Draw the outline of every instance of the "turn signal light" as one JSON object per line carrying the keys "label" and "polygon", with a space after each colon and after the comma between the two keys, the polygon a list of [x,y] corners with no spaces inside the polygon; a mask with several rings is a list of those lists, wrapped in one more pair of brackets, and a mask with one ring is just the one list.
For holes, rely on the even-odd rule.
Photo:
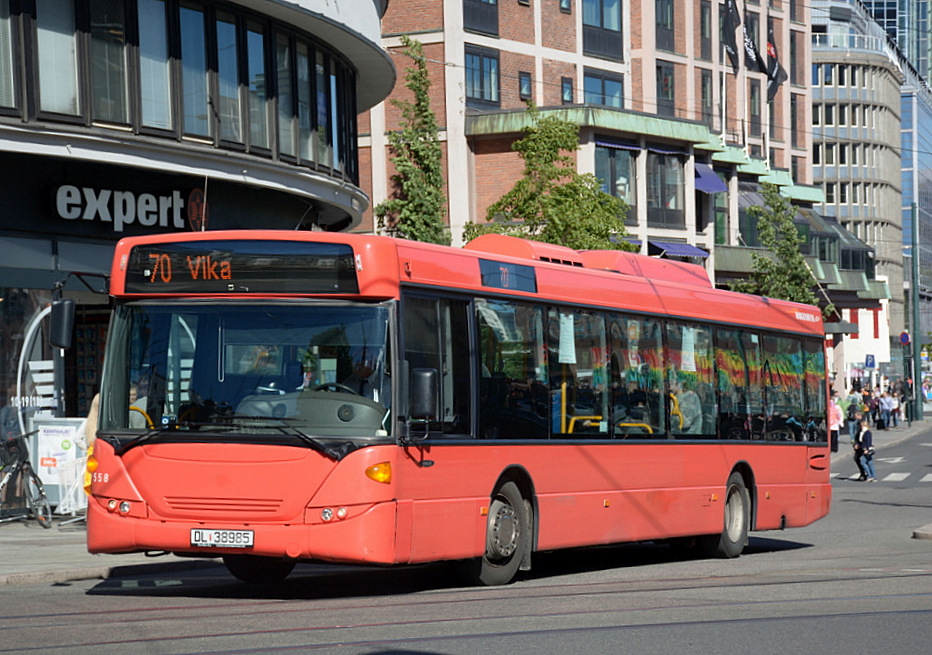
{"label": "turn signal light", "polygon": [[386,484],[390,483],[392,477],[391,464],[388,462],[382,462],[366,468],[365,475],[374,481]]}

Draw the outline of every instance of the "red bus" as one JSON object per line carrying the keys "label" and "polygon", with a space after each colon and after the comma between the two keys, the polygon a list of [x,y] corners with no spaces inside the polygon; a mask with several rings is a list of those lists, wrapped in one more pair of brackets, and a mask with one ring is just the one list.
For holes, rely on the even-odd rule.
{"label": "red bus", "polygon": [[221,557],[233,575],[248,582],[283,579],[300,560],[391,565],[463,559],[484,584],[503,584],[530,567],[534,552],[600,544],[681,539],[720,557],[736,557],[746,545],[749,531],[804,526],[828,514],[830,499],[826,364],[821,313],[814,307],[714,289],[702,267],[615,251],[584,252],[497,235],[484,236],[459,249],[373,236],[312,232],[231,231],[125,238],[116,248],[110,287],[115,303],[106,351],[97,438],[89,464],[88,550],[95,553],[162,551],[191,556]]}

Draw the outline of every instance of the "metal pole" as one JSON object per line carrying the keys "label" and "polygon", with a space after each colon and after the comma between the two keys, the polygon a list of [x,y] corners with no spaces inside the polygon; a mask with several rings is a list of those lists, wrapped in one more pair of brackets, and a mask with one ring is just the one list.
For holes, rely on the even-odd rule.
{"label": "metal pole", "polygon": [[912,232],[911,264],[912,272],[911,288],[912,322],[913,337],[911,341],[913,356],[913,373],[912,378],[913,395],[911,400],[914,404],[914,411],[912,415],[914,420],[923,420],[923,404],[921,388],[921,353],[922,337],[920,325],[919,290],[919,234],[917,205],[914,201],[911,206]]}

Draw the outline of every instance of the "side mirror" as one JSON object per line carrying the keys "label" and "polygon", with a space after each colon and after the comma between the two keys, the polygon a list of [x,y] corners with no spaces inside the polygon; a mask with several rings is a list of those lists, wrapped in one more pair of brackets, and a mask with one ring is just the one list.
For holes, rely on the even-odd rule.
{"label": "side mirror", "polygon": [[51,346],[66,349],[71,347],[74,328],[75,305],[74,300],[68,299],[54,300],[51,306],[51,312],[50,316],[51,324],[49,340]]}
{"label": "side mirror", "polygon": [[428,421],[437,420],[438,392],[437,382],[438,378],[438,370],[431,368],[416,368],[411,371],[409,390],[409,415],[411,419]]}

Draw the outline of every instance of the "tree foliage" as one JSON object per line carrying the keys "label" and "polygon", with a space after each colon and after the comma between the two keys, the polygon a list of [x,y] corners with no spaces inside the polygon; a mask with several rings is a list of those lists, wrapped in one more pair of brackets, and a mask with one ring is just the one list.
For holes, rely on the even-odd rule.
{"label": "tree foliage", "polygon": [[[732,283],[733,290],[814,305],[818,305],[818,299],[812,287],[818,285],[799,248],[805,241],[793,221],[797,209],[780,194],[777,185],[763,183],[762,188],[765,205],[748,207],[748,213],[758,221],[758,232],[761,245],[767,250],[768,254],[752,252],[755,270],[749,280]],[[834,306],[829,303],[822,311],[826,318],[835,312]]]}
{"label": "tree foliage", "polygon": [[412,60],[405,73],[405,86],[413,93],[413,100],[395,99],[390,102],[401,111],[400,129],[387,133],[392,153],[391,160],[397,172],[391,177],[395,187],[392,197],[375,207],[374,211],[380,228],[395,237],[450,245],[450,234],[444,220],[447,202],[442,171],[442,150],[438,135],[438,124],[430,103],[430,81],[426,61],[421,43],[404,35],[402,41],[404,54]]}
{"label": "tree foliage", "polygon": [[527,109],[530,120],[523,131],[524,137],[511,146],[524,160],[524,174],[511,189],[487,210],[486,223],[470,223],[465,226],[465,236],[467,240],[486,233],[501,233],[565,246],[575,249],[612,249],[635,250],[626,240],[624,221],[628,208],[624,201],[602,191],[599,179],[593,175],[577,173],[571,153],[578,149],[578,125],[553,115],[542,116],[532,102]]}

